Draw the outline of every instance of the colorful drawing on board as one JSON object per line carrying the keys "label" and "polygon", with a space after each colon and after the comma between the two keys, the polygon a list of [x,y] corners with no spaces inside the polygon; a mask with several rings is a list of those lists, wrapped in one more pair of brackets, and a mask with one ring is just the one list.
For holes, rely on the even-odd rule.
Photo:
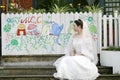
{"label": "colorful drawing on board", "polygon": [[42,27],[41,34],[45,36],[45,35],[49,35],[51,27],[51,22],[49,21],[43,21],[43,26]]}
{"label": "colorful drawing on board", "polygon": [[64,25],[63,24],[61,25],[56,24],[58,23],[53,22],[52,27],[52,35],[53,35],[57,37],[56,39],[56,43],[59,45],[61,45],[59,41],[59,37],[61,32],[63,29]]}
{"label": "colorful drawing on board", "polygon": [[11,45],[14,46],[18,46],[19,43],[18,42],[16,39],[12,39],[11,41]]}
{"label": "colorful drawing on board", "polygon": [[17,32],[17,36],[24,35],[25,37],[26,33],[26,28],[25,24],[19,24],[18,27]]}
{"label": "colorful drawing on board", "polygon": [[[16,54],[20,54],[20,55],[25,53],[28,54],[35,54],[52,53],[59,52],[59,50],[63,50],[67,45],[72,34],[73,33],[74,33],[73,25],[74,23],[74,19],[71,15],[70,19],[67,20],[69,21],[58,21],[60,19],[51,19],[55,17],[52,17],[51,15],[47,17],[48,16],[32,15],[28,15],[24,14],[22,15],[10,16],[6,16],[2,27],[2,41],[4,42],[2,47],[5,54],[10,54],[11,56],[11,53]],[[97,33],[97,27],[95,23],[94,18],[93,19],[92,15],[85,15],[81,14],[79,18],[86,21],[88,23],[89,29],[92,34],[94,39],[96,39]],[[56,21],[52,21],[52,20],[56,20]],[[61,23],[62,22],[64,23]],[[62,24],[59,24],[60,23]]]}
{"label": "colorful drawing on board", "polygon": [[37,28],[38,26],[34,24],[29,24],[27,30],[28,28],[28,34],[31,35],[36,35],[34,36],[39,37],[39,33],[40,34]]}
{"label": "colorful drawing on board", "polygon": [[89,26],[89,31],[90,31],[95,42],[97,39],[97,28],[93,20],[93,17],[89,16],[88,19],[88,24],[89,22],[88,28]]}
{"label": "colorful drawing on board", "polygon": [[11,29],[11,25],[10,24],[6,24],[4,27],[4,32],[10,32]]}
{"label": "colorful drawing on board", "polygon": [[88,22],[92,22],[93,21],[93,17],[89,16],[88,18]]}
{"label": "colorful drawing on board", "polygon": [[93,24],[91,24],[88,26],[91,33],[96,34],[97,34],[97,29],[95,25]]}
{"label": "colorful drawing on board", "polygon": [[68,29],[68,33],[73,33],[74,31],[73,27],[74,21],[71,20],[70,23],[70,25]]}

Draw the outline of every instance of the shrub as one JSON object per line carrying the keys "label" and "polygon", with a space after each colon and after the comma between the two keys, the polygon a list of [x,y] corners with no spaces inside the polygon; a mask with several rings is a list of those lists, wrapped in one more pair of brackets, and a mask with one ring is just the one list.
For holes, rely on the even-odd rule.
{"label": "shrub", "polygon": [[105,49],[102,50],[105,50],[116,51],[120,51],[120,47],[117,47],[111,46]]}

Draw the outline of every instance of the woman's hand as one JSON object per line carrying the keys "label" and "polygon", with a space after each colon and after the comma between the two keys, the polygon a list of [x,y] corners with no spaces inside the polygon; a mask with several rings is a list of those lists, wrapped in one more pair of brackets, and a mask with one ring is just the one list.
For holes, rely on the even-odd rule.
{"label": "woman's hand", "polygon": [[76,50],[74,49],[70,54],[70,56],[75,56],[76,54]]}

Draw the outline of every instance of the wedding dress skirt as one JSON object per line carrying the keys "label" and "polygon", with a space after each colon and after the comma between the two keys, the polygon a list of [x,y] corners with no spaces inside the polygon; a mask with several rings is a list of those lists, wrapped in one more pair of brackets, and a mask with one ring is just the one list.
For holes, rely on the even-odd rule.
{"label": "wedding dress skirt", "polygon": [[54,73],[54,77],[57,78],[62,79],[77,80],[93,80],[97,79],[95,78],[99,76],[98,70],[94,63],[93,63],[87,58],[83,56],[64,56],[60,58],[54,63],[54,66],[56,66],[57,73]]}
{"label": "wedding dress skirt", "polygon": [[[95,64],[93,64],[95,63],[91,61],[90,58],[86,57],[88,55],[89,57],[90,53],[85,49],[85,45],[83,41],[81,40],[78,41],[78,39],[76,40],[75,38],[73,41],[73,45],[70,46],[73,46],[76,50],[77,54],[74,56],[64,56],[60,58],[57,59],[53,65],[56,67],[57,72],[53,74],[54,77],[59,79],[63,79],[76,80],[95,80],[99,75],[98,70]],[[80,52],[80,50],[83,55],[79,54]],[[69,51],[71,51],[70,48]],[[81,46],[83,47],[80,47]]]}

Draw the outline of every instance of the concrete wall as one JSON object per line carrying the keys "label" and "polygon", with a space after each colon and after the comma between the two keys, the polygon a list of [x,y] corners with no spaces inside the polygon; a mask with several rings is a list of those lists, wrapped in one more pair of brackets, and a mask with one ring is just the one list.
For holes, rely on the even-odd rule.
{"label": "concrete wall", "polygon": [[113,68],[113,73],[116,74],[114,73],[119,73],[120,75],[120,51],[102,51],[100,55],[101,60],[100,58],[101,64],[101,65],[106,66],[112,66]]}

